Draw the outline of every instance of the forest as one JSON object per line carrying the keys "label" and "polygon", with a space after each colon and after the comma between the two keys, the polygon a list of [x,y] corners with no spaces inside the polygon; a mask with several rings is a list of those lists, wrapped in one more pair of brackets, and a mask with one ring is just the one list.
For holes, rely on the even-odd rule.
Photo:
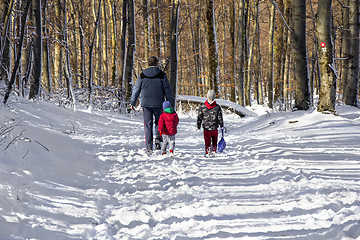
{"label": "forest", "polygon": [[133,86],[138,76],[147,66],[147,60],[151,55],[160,58],[160,67],[167,73],[174,96],[179,95],[204,96],[209,89],[215,90],[218,98],[232,101],[244,106],[263,104],[278,111],[303,110],[315,107],[320,111],[334,113],[337,102],[358,106],[359,58],[359,0],[181,0],[2,0],[0,4],[0,90],[3,104],[12,96],[16,95],[32,99],[40,98],[60,104],[74,106],[79,105],[104,109],[111,109],[121,112],[126,111]]}

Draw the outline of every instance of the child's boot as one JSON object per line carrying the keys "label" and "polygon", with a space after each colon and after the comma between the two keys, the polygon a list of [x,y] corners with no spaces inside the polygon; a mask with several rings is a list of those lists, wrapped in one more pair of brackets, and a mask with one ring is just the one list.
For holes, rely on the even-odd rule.
{"label": "child's boot", "polygon": [[171,158],[174,158],[174,155],[173,150],[169,150],[170,154],[169,154]]}

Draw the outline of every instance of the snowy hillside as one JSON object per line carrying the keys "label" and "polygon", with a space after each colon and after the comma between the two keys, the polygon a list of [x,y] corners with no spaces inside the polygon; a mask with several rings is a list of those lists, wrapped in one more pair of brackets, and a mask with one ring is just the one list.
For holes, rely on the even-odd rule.
{"label": "snowy hillside", "polygon": [[0,240],[23,239],[98,239],[170,239],[174,240],[197,239],[278,239],[339,240],[360,239],[360,109],[343,106],[338,107],[339,116],[321,114],[315,111],[303,111],[271,114],[263,114],[260,106],[255,111],[259,116],[241,118],[233,114],[225,114],[227,148],[215,158],[203,158],[203,132],[196,129],[196,113],[179,113],[180,120],[176,142],[176,159],[160,156],[157,152],[150,156],[146,155],[144,148],[142,115],[136,114],[129,116],[106,112],[74,111],[43,102],[34,103],[23,100],[0,109]]}

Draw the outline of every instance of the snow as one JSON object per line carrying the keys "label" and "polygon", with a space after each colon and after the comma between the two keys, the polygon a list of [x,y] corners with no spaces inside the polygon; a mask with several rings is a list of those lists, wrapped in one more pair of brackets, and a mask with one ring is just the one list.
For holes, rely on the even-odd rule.
{"label": "snow", "polygon": [[[217,103],[218,104],[223,107],[225,107],[234,110],[235,112],[242,113],[242,115],[246,116],[250,116],[254,117],[258,115],[255,112],[233,102],[225,100],[219,99],[215,99]],[[204,103],[206,100],[206,98],[204,97],[193,96],[185,95],[178,95],[177,97],[177,101],[186,102],[200,103]]]}
{"label": "snow", "polygon": [[0,109],[0,239],[174,239],[312,239],[338,239],[347,240],[360,238],[360,109],[347,106],[337,106],[338,116],[310,111],[272,113],[260,105],[245,109],[253,113],[242,118],[225,110],[224,118],[227,132],[224,136],[228,147],[214,158],[203,158],[204,145],[201,131],[196,129],[196,111],[179,112],[180,121],[176,138],[175,159],[155,153],[147,156],[144,146],[142,116],[138,113],[126,115],[103,111],[72,110],[41,101],[33,102],[20,99]]}

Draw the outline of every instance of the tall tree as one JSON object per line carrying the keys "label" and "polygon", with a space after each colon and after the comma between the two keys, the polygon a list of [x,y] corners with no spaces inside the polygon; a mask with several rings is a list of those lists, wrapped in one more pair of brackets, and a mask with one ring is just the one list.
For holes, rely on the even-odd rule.
{"label": "tall tree", "polygon": [[101,0],[99,2],[98,11],[96,19],[95,26],[93,33],[94,35],[92,39],[91,43],[89,46],[89,71],[88,88],[89,92],[88,95],[89,109],[92,109],[93,101],[93,68],[93,59],[94,55],[93,52],[94,50],[96,37],[97,33],[97,29],[99,24],[100,18]]}
{"label": "tall tree", "polygon": [[1,1],[0,6],[0,11],[5,14],[0,15],[1,16],[0,21],[0,34],[1,32],[0,39],[0,80],[5,80],[6,83],[8,83],[9,70],[10,66],[10,42],[8,36],[9,29],[11,18],[11,14],[13,10],[14,3],[15,1],[13,0],[9,0],[11,1]]}
{"label": "tall tree", "polygon": [[200,44],[200,21],[201,11],[200,0],[196,0],[196,3],[194,9],[194,18],[192,17],[190,5],[190,0],[187,0],[188,6],[189,15],[190,23],[190,30],[192,38],[192,42],[193,52],[195,67],[195,82],[194,93],[197,97],[200,93],[201,95],[200,86],[201,81],[202,83],[201,69],[201,65]]}
{"label": "tall tree", "polygon": [[295,70],[294,68],[295,76],[295,104],[294,108],[300,110],[308,110],[311,105],[311,98],[309,82],[308,67],[307,57],[306,40],[306,0],[294,0],[293,3],[293,42],[293,51]]}
{"label": "tall tree", "polygon": [[[122,29],[120,47],[120,51],[119,56],[120,54],[119,67],[119,83],[118,83],[120,90],[120,94],[124,93],[123,89],[124,81],[124,73],[126,62],[126,50],[128,23],[128,4],[129,0],[123,0],[122,13]],[[121,98],[125,99],[125,95],[122,95],[122,97],[120,95],[120,99]]]}
{"label": "tall tree", "polygon": [[248,18],[249,0],[240,0],[239,9],[239,27],[238,31],[239,33],[239,52],[238,54],[239,58],[238,75],[239,73],[238,88],[238,103],[243,106],[245,106],[245,97],[244,84],[246,76],[245,73],[245,63],[247,59],[248,53],[247,55],[248,43],[248,33],[247,28],[248,22]]}
{"label": "tall tree", "polygon": [[268,106],[273,109],[274,91],[273,93],[274,79],[274,42],[275,22],[275,8],[274,4],[271,4],[270,16],[269,33],[269,64],[267,81],[268,85]]}
{"label": "tall tree", "polygon": [[[245,105],[250,107],[251,103],[251,91],[252,85],[253,87],[252,81],[254,70],[253,64],[254,60],[255,50],[257,39],[258,29],[257,31],[258,24],[259,4],[259,0],[257,0],[253,3],[255,4],[255,9],[253,15],[254,16],[248,17],[254,19],[253,24],[253,32],[255,33],[250,45],[249,50],[249,58],[247,62],[247,77],[245,80]],[[256,86],[255,89],[257,90]]]}
{"label": "tall tree", "polygon": [[351,0],[344,0],[343,3],[344,4],[342,18],[343,23],[342,36],[342,52],[344,60],[343,59],[343,64],[341,70],[341,75],[343,95],[343,100],[345,99],[345,95],[346,93],[345,88],[347,87],[349,74],[349,63],[351,47],[350,33],[349,16],[350,18],[349,11],[349,1]]}
{"label": "tall tree", "polygon": [[103,30],[104,28],[103,35],[103,45],[102,50],[103,48],[103,54],[102,65],[104,65],[105,69],[104,75],[105,74],[104,78],[105,86],[108,87],[110,82],[109,79],[109,73],[110,69],[109,64],[110,66],[109,57],[110,59],[109,52],[109,28],[111,32],[111,26],[109,26],[111,22],[111,15],[109,18],[108,13],[109,12],[107,9],[107,1],[105,0],[103,2],[102,14],[103,16]]}
{"label": "tall tree", "polygon": [[172,94],[173,99],[172,106],[176,107],[177,82],[178,78],[178,42],[179,34],[178,29],[180,0],[173,0],[172,9],[171,22],[170,39],[171,37],[170,46],[170,57],[171,61],[170,78],[170,86]]}
{"label": "tall tree", "polygon": [[208,87],[214,90],[217,95],[219,92],[218,88],[219,74],[219,64],[218,49],[216,32],[215,23],[214,0],[207,0],[206,3],[206,17],[207,23],[208,43],[208,47],[209,69],[209,83]]}
{"label": "tall tree", "polygon": [[110,17],[109,17],[111,25],[110,29],[111,35],[111,51],[112,55],[111,70],[111,86],[115,86],[116,85],[116,81],[118,77],[117,64],[118,64],[117,59],[117,48],[118,44],[117,31],[117,17],[116,19],[117,6],[114,0],[108,0],[109,9],[110,13],[109,12]]}
{"label": "tall tree", "polygon": [[[322,50],[319,49],[319,61],[320,67],[321,83],[319,96],[319,100],[317,109],[322,112],[326,111],[335,112],[336,90],[336,71],[334,62],[333,57],[333,41],[331,31],[332,4],[332,0],[318,0],[318,11],[316,17],[316,33],[318,41],[319,42],[323,43]],[[323,45],[326,44],[326,47]]]}
{"label": "tall tree", "polygon": [[[44,77],[44,79],[46,83],[46,90],[49,95],[49,97],[52,97],[53,86],[52,82],[51,67],[51,62],[50,57],[51,55],[50,42],[47,36],[49,36],[49,30],[46,26],[44,29],[44,33],[45,37],[43,44],[44,45],[43,52],[43,67],[45,72]],[[46,4],[44,4],[43,11],[44,15],[46,12]]]}
{"label": "tall tree", "polygon": [[230,101],[235,102],[236,100],[235,80],[236,74],[236,70],[235,72],[236,66],[235,56],[236,52],[236,41],[235,26],[236,28],[235,19],[235,0],[231,0],[229,4],[230,14],[230,38],[231,42],[230,57],[230,65],[231,63],[230,70],[231,70],[230,75]]}
{"label": "tall tree", "polygon": [[160,10],[158,0],[151,0],[151,3],[153,11],[153,42],[153,48],[152,46],[153,51],[152,55],[158,56],[159,60],[160,59],[162,58],[161,51],[161,39],[160,20]]}
{"label": "tall tree", "polygon": [[[290,80],[290,76],[291,68],[290,70],[291,62],[291,34],[290,30],[285,31],[286,39],[286,43],[284,67],[284,79],[283,94],[285,101],[285,108],[286,110],[290,109],[290,95],[291,89]],[[288,24],[291,25],[292,13],[292,5],[291,0],[286,0],[285,3],[285,19]]]}
{"label": "tall tree", "polygon": [[343,90],[344,91],[344,95],[343,99],[344,103],[348,105],[357,106],[358,96],[357,98],[358,93],[359,75],[359,16],[359,0],[349,0],[349,8],[350,6],[349,12],[350,40],[349,61],[348,78]]}
{"label": "tall tree", "polygon": [[125,83],[125,96],[126,102],[129,102],[131,96],[133,80],[133,76],[134,60],[136,47],[135,18],[135,7],[134,0],[128,0],[128,41],[127,48],[126,61],[124,77]]}
{"label": "tall tree", "polygon": [[37,96],[39,92],[41,78],[42,68],[42,64],[43,60],[42,58],[43,54],[42,47],[43,49],[42,38],[42,11],[41,0],[32,0],[33,20],[35,28],[34,43],[33,52],[34,50],[34,69],[32,81],[30,88],[29,98],[34,100]]}
{"label": "tall tree", "polygon": [[70,99],[71,98],[73,102],[73,106],[75,111],[76,109],[76,101],[74,92],[73,87],[73,81],[71,68],[70,64],[70,49],[68,41],[68,19],[67,0],[64,0],[64,3],[62,8],[64,12],[64,24],[63,22],[64,27],[64,31],[63,36],[64,36],[65,54],[65,65],[64,69],[67,86],[68,94],[68,98]]}
{"label": "tall tree", "polygon": [[283,0],[277,0],[276,5],[278,16],[282,17],[276,17],[275,21],[274,42],[274,98],[274,103],[282,103],[283,97],[282,90],[283,86],[283,82],[284,76],[283,77],[284,57],[284,50],[285,50],[284,46],[286,41],[284,31],[284,23],[283,18],[284,8],[284,4]]}
{"label": "tall tree", "polygon": [[263,87],[262,66],[262,58],[261,47],[260,30],[261,32],[260,25],[260,8],[259,1],[257,1],[256,4],[256,15],[255,20],[256,18],[256,23],[255,42],[255,55],[256,59],[255,60],[256,62],[254,70],[255,80],[255,87],[256,97],[257,103],[262,105],[263,103]]}
{"label": "tall tree", "polygon": [[19,46],[17,46],[17,51],[16,60],[14,64],[10,80],[8,84],[7,90],[5,94],[3,102],[6,104],[7,102],[13,87],[15,80],[19,67],[20,64],[23,47],[25,32],[27,18],[32,0],[27,0],[26,4],[22,18],[21,29],[21,31],[19,39]]}
{"label": "tall tree", "polygon": [[63,77],[63,49],[61,44],[62,42],[62,31],[63,33],[62,24],[62,20],[60,19],[63,19],[60,0],[57,0],[54,5],[54,7],[56,22],[55,26],[56,28],[55,33],[56,37],[54,47],[54,68],[53,75],[54,73],[53,79],[55,80],[56,86],[57,88],[62,85]]}
{"label": "tall tree", "polygon": [[144,33],[144,59],[149,59],[150,51],[150,42],[149,33],[150,35],[149,26],[149,0],[143,0],[143,7],[142,5],[143,11],[143,15]]}

